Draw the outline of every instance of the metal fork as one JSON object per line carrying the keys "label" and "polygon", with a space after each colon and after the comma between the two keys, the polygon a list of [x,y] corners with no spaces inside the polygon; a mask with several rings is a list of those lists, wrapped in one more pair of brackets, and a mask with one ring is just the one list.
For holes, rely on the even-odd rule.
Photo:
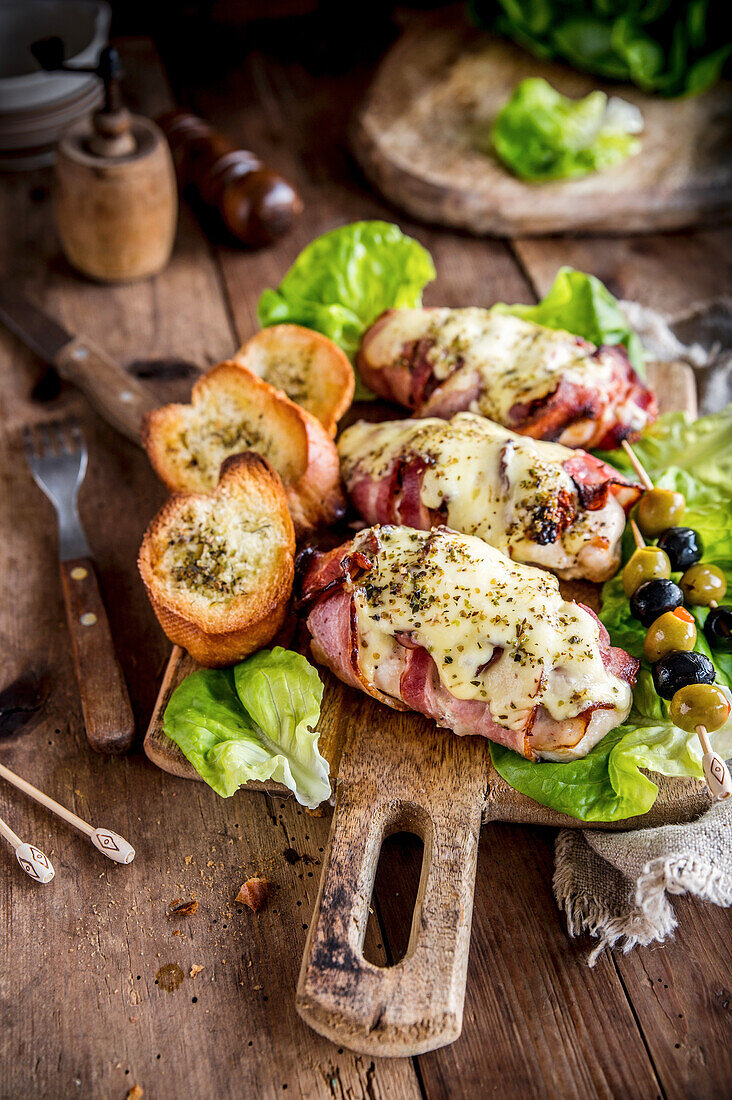
{"label": "metal fork", "polygon": [[58,518],[60,571],[68,624],[72,642],[75,667],[87,736],[93,748],[104,753],[120,753],[130,748],[134,735],[134,719],[126,687],[116,655],[92,557],[78,514],[78,491],[87,469],[87,449],[78,423],[73,419],[62,422],[46,423],[23,429],[23,443],[27,461],[35,482],[53,504]]}

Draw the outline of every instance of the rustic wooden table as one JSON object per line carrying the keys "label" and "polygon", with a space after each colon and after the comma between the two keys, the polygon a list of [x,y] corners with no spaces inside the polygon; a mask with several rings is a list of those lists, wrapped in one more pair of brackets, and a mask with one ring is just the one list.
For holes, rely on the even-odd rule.
{"label": "rustic wooden table", "polygon": [[[455,1045],[412,1060],[374,1061],[336,1048],[304,1026],[294,1011],[295,984],[329,826],[328,817],[309,816],[292,801],[244,792],[225,802],[205,786],[161,774],[138,750],[121,760],[94,756],[85,742],[58,577],[54,516],[24,467],[19,426],[72,410],[82,419],[91,457],[80,503],[142,735],[170,649],[146,602],[134,565],[141,532],[165,496],[142,454],[95,417],[78,394],[66,387],[46,405],[31,397],[40,364],[5,332],[0,335],[0,759],[94,823],[114,827],[137,846],[137,861],[123,869],[94,854],[86,841],[7,786],[0,789],[0,814],[51,855],[58,872],[53,886],[40,889],[18,871],[8,848],[0,851],[0,916],[4,953],[0,979],[0,1095],[120,1098],[136,1084],[150,1097],[444,1098],[481,1097],[707,1097],[729,1095],[729,913],[714,907],[678,901],[679,931],[669,945],[601,959],[593,971],[585,963],[588,941],[570,942],[552,897],[553,832],[494,824],[483,829],[480,852],[464,1032]],[[367,68],[312,76],[303,65],[257,50],[241,61],[234,41],[229,54],[203,65],[205,84],[197,88],[173,47],[168,54],[175,96],[271,160],[300,186],[307,208],[297,231],[277,247],[254,255],[209,245],[184,204],[174,260],[160,278],[110,289],[83,282],[63,262],[54,236],[46,175],[6,177],[0,187],[5,244],[0,266],[75,331],[84,331],[170,400],[190,387],[190,364],[203,367],[224,357],[256,329],[255,306],[262,287],[275,284],[302,246],[320,233],[355,218],[393,216],[366,187],[345,151],[344,126],[366,84]],[[426,300],[451,305],[532,299],[546,290],[560,262],[597,273],[615,293],[670,310],[730,290],[730,230],[634,239],[485,242],[399,221],[432,251],[439,275]],[[408,843],[391,843],[378,879],[369,949],[371,959],[391,957],[403,950],[419,855]],[[171,90],[149,42],[124,42],[132,105],[153,115],[171,103]],[[233,901],[243,878],[260,871],[278,885],[272,903],[256,916]],[[191,897],[199,902],[196,914],[170,921],[169,903]],[[185,976],[172,992],[155,975],[171,963]]]}

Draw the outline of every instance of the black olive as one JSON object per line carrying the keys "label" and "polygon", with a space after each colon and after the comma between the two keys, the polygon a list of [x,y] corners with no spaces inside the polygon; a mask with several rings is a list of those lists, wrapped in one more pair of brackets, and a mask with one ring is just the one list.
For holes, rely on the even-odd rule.
{"label": "black olive", "polygon": [[722,605],[711,609],[704,623],[704,633],[711,648],[717,649],[722,648],[727,649],[732,648],[732,607],[728,605]]}
{"label": "black olive", "polygon": [[683,594],[679,586],[669,579],[656,579],[647,581],[639,586],[632,595],[630,599],[630,606],[631,614],[648,628],[660,615],[673,610],[683,605]]}
{"label": "black olive", "polygon": [[657,543],[658,547],[664,550],[668,557],[673,571],[683,572],[702,558],[704,549],[702,540],[699,534],[691,528],[685,527],[671,527],[662,534]]}
{"label": "black olive", "polygon": [[711,684],[715,678],[715,669],[710,659],[703,654],[693,652],[675,652],[668,654],[652,666],[653,681],[657,694],[666,700],[670,700],[678,690],[692,684]]}

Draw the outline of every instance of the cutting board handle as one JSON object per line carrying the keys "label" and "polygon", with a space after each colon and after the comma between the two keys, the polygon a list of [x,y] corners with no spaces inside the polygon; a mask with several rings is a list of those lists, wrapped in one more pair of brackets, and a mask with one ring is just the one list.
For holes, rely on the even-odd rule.
{"label": "cutting board handle", "polygon": [[[388,793],[384,788],[377,736],[374,732],[374,753],[359,763],[356,753],[346,753],[343,760],[329,848],[303,959],[296,1000],[298,1012],[310,1026],[336,1043],[361,1053],[379,1056],[410,1056],[453,1042],[461,1033],[479,833],[487,774],[482,755],[460,738],[446,739],[443,734],[426,732],[424,736],[440,759],[436,776],[428,742],[424,759],[406,760],[396,776],[390,771]],[[380,850],[385,837],[400,830],[417,834],[424,844],[422,869],[409,942],[404,958],[393,967],[379,967],[364,959],[363,945]],[[425,788],[424,775],[433,777]]]}

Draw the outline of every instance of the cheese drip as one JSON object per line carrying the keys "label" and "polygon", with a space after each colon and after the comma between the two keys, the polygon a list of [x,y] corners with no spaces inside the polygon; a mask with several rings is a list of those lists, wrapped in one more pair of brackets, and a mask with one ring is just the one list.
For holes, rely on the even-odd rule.
{"label": "cheese drip", "polygon": [[[514,563],[481,540],[441,528],[426,532],[405,527],[387,526],[367,530],[356,537],[353,548],[362,550],[375,565],[353,587],[361,646],[359,662],[366,679],[375,681],[381,663],[389,660],[399,644],[395,636],[407,634],[413,643],[424,647],[434,659],[441,681],[455,697],[488,703],[494,720],[509,728],[522,729],[529,711],[540,704],[559,722],[576,716],[592,704],[606,704],[614,710],[627,712],[632,697],[628,683],[607,672],[599,649],[599,624],[577,604],[563,600],[555,577],[538,569]],[[373,531],[381,547],[375,552],[367,548]],[[504,651],[486,669],[496,649]]]}
{"label": "cheese drip", "polygon": [[[562,445],[526,438],[472,413],[458,413],[449,422],[436,418],[370,424],[362,421],[345,430],[338,443],[343,478],[349,487],[364,473],[377,481],[386,476],[393,461],[418,455],[427,462],[420,489],[420,501],[431,510],[441,509],[447,525],[461,532],[476,535],[520,562],[543,565],[565,576],[585,575],[576,558],[597,535],[603,539],[608,572],[617,564],[617,547],[625,525],[623,508],[611,494],[602,509],[586,510],[580,503],[575,484],[562,465],[576,453]],[[559,518],[560,500],[575,516],[561,533],[552,530],[553,519]]]}
{"label": "cheese drip", "polygon": [[369,358],[376,366],[387,366],[402,359],[404,345],[417,340],[434,342],[425,354],[437,379],[444,380],[457,368],[476,377],[480,385],[478,396],[471,404],[471,410],[502,423],[509,422],[509,414],[515,404],[529,402],[553,392],[561,379],[600,388],[612,378],[613,368],[611,361],[602,355],[592,357],[593,350],[567,331],[551,329],[511,315],[501,315],[482,308],[469,307],[457,309],[444,308],[395,311],[381,330],[374,335],[369,345]]}

